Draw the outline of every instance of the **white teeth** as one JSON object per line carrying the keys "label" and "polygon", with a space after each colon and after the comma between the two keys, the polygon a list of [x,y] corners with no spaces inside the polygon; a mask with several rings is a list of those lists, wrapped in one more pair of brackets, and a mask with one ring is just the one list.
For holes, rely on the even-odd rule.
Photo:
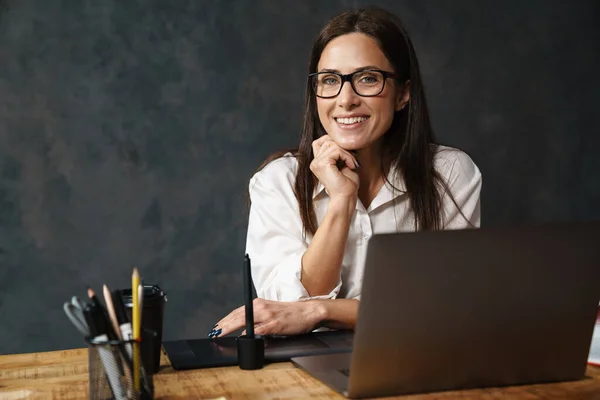
{"label": "white teeth", "polygon": [[345,124],[352,124],[365,121],[368,118],[364,117],[353,117],[351,118],[336,118],[336,120],[338,123]]}

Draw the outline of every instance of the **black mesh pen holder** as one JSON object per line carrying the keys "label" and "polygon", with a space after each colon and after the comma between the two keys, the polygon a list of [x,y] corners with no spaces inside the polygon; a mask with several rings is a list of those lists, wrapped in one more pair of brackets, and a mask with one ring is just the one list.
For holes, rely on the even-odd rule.
{"label": "black mesh pen holder", "polygon": [[[157,334],[153,331],[145,330],[142,335],[142,339],[139,343],[133,340],[115,341],[109,341],[96,339],[87,339],[88,347],[89,399],[94,400],[137,400],[154,399],[153,375],[150,368],[144,365],[143,353],[150,350],[152,339]],[[135,372],[134,354],[137,350],[139,357],[139,369]],[[139,373],[139,390],[135,384],[135,377]]]}

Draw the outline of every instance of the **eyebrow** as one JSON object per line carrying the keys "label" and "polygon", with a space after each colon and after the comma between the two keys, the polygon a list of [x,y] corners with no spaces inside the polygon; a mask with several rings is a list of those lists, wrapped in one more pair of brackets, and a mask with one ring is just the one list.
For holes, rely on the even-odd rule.
{"label": "eyebrow", "polygon": [[[381,70],[382,68],[376,66],[370,65],[369,66],[365,66],[357,68],[352,71],[352,73],[355,72],[365,70],[373,70],[373,69],[377,70]],[[337,73],[341,74],[342,73],[338,70],[334,69],[324,69],[320,71],[317,72],[324,72]]]}

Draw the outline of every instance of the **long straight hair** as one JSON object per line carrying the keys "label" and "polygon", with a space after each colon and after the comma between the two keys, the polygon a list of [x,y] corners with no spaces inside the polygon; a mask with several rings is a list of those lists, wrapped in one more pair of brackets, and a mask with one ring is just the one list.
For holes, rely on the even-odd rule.
{"label": "long straight hair", "polygon": [[[400,19],[387,11],[374,7],[349,10],[335,17],[323,28],[313,44],[308,73],[317,72],[317,66],[323,50],[330,41],[342,35],[356,32],[367,35],[376,41],[394,69],[397,84],[402,85],[410,79],[410,98],[408,106],[395,113],[391,126],[384,136],[381,156],[382,164],[382,175],[387,178],[385,171],[390,168],[400,173],[403,179],[411,208],[414,214],[415,230],[434,230],[442,227],[441,214],[441,198],[440,189],[448,188],[434,167],[434,155],[437,150],[431,125],[417,58],[411,40]],[[305,233],[316,234],[317,224],[313,202],[313,192],[317,181],[309,167],[314,157],[312,150],[313,141],[326,134],[319,120],[314,91],[311,81],[307,79],[305,95],[305,110],[299,148],[293,152],[299,163],[294,188]],[[283,153],[279,152],[266,160],[263,166]],[[391,182],[387,181],[395,190],[399,190]]]}

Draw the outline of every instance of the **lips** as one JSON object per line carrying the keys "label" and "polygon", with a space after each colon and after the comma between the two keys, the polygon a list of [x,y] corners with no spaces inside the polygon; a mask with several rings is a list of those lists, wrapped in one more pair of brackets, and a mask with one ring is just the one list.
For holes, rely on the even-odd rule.
{"label": "lips", "polygon": [[335,118],[336,122],[340,124],[349,125],[354,124],[365,121],[369,118],[367,117],[362,116],[358,117],[349,117]]}
{"label": "lips", "polygon": [[339,127],[343,129],[347,129],[354,128],[361,126],[364,122],[368,120],[370,118],[367,116],[352,116],[348,117],[334,117],[334,119]]}

